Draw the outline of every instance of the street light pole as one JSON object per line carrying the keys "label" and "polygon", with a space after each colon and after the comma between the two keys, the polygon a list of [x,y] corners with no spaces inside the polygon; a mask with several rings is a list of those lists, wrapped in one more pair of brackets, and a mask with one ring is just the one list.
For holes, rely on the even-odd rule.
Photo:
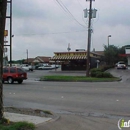
{"label": "street light pole", "polygon": [[[110,52],[109,43],[109,39],[111,36],[112,35],[108,35],[108,55],[110,56]],[[109,56],[108,59],[108,64],[110,64],[110,58]]]}
{"label": "street light pole", "polygon": [[108,48],[109,46],[109,39],[111,36],[112,35],[108,35]]}
{"label": "street light pole", "polygon": [[[88,29],[88,39],[87,52],[87,59],[86,68],[87,66],[86,71],[86,76],[89,77],[90,61],[90,52],[91,38],[91,30],[92,32],[91,26],[92,12],[92,0],[90,0],[89,14],[89,18]],[[88,0],[86,0],[86,1],[87,1]]]}
{"label": "street light pole", "polygon": [[27,51],[27,64],[29,64],[28,61],[28,48]]}

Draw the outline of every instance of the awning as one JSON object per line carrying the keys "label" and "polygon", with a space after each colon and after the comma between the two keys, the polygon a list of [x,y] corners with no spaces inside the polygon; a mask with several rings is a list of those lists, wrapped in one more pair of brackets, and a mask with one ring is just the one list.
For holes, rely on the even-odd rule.
{"label": "awning", "polygon": [[86,58],[85,54],[84,56],[79,56],[81,55],[77,56],[55,56],[50,59],[53,60],[75,60],[82,59],[86,59]]}
{"label": "awning", "polygon": [[130,56],[130,54],[119,54],[119,56],[124,57]]}

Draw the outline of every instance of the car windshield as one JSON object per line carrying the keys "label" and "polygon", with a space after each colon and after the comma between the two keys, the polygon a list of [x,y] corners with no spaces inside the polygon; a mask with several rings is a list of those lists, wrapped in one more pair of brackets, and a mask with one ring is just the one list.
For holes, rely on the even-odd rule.
{"label": "car windshield", "polygon": [[26,71],[24,69],[20,68],[17,69],[18,73],[24,73]]}
{"label": "car windshield", "polygon": [[124,62],[120,62],[117,64],[126,64]]}

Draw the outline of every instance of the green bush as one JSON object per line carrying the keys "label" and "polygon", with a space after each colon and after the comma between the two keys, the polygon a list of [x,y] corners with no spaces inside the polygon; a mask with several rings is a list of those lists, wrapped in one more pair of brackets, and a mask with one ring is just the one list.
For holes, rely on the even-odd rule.
{"label": "green bush", "polygon": [[101,69],[102,68],[95,68],[90,70],[91,73],[91,77],[102,78],[112,78],[113,76],[113,75],[107,72],[102,72],[106,69],[110,67],[107,66]]}
{"label": "green bush", "polygon": [[98,68],[94,68],[90,70],[91,76],[92,77],[96,77],[97,73],[102,72],[102,70]]}
{"label": "green bush", "polygon": [[104,78],[112,78],[113,76],[113,75],[107,72],[104,72],[103,75]]}
{"label": "green bush", "polygon": [[111,68],[115,68],[114,67],[113,65],[103,65],[105,66],[101,66],[100,69],[103,71],[105,71]]}
{"label": "green bush", "polygon": [[103,71],[99,68],[94,68],[89,71],[91,72],[98,72],[96,71],[100,72]]}
{"label": "green bush", "polygon": [[97,72],[96,74],[96,78],[102,78],[103,76],[103,72]]}

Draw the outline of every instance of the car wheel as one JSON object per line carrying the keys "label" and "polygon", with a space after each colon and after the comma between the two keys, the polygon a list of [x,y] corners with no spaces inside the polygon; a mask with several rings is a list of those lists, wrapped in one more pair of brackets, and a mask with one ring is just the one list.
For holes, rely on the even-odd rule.
{"label": "car wheel", "polygon": [[14,82],[12,77],[8,77],[8,80],[7,80],[9,84],[12,84]]}
{"label": "car wheel", "polygon": [[18,80],[18,82],[20,85],[23,81],[24,80]]}

